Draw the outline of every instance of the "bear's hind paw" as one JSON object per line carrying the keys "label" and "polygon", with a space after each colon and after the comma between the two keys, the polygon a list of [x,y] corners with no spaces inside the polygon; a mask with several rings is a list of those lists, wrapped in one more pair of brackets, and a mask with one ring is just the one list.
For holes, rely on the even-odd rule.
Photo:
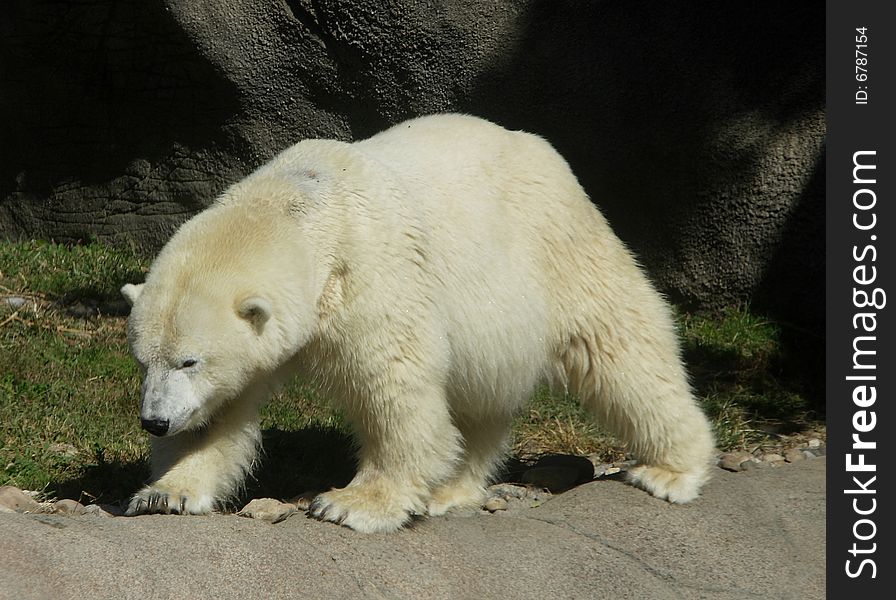
{"label": "bear's hind paw", "polygon": [[695,499],[699,494],[701,487],[709,478],[706,468],[697,468],[687,471],[675,471],[664,467],[653,465],[637,465],[628,471],[626,479],[630,483],[649,492],[656,497],[674,503],[686,503]]}
{"label": "bear's hind paw", "polygon": [[486,497],[485,489],[480,485],[471,481],[462,481],[444,485],[434,490],[427,507],[427,513],[431,516],[441,516],[454,509],[480,508]]}

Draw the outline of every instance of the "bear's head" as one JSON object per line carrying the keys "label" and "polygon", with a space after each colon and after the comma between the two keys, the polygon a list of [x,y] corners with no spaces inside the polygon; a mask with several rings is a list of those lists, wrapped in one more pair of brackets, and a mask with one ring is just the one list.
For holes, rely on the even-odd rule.
{"label": "bear's head", "polygon": [[192,293],[176,298],[169,291],[151,281],[146,284],[126,284],[121,291],[132,306],[128,324],[128,339],[132,354],[140,366],[143,376],[140,417],[143,428],[157,436],[172,435],[200,427],[210,421],[223,405],[245,393],[248,387],[258,384],[276,368],[276,358],[271,351],[272,336],[265,333],[273,324],[274,309],[270,301],[262,296],[246,295],[238,300],[226,300]]}
{"label": "bear's head", "polygon": [[207,425],[226,404],[247,394],[263,395],[278,385],[285,366],[318,330],[321,312],[339,297],[329,282],[335,269],[334,233],[341,229],[328,222],[328,180],[315,169],[295,175],[276,162],[228,189],[213,206],[184,223],[156,257],[144,284],[126,284],[121,291],[132,307],[127,332],[131,351],[143,371],[141,419],[144,428],[155,435],[172,435]]}

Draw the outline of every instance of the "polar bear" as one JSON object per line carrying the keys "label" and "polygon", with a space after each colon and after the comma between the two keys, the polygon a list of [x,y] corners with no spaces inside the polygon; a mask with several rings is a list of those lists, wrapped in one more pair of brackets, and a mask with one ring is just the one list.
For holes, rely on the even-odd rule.
{"label": "polar bear", "polygon": [[208,513],[237,493],[255,461],[260,441],[258,410],[274,389],[296,373],[316,383],[344,412],[358,443],[358,471],[348,486],[318,495],[309,513],[366,533],[402,528],[415,515],[440,515],[454,507],[481,503],[485,486],[505,455],[510,420],[541,380],[569,391],[640,460],[628,480],[661,498],[677,503],[694,500],[707,477],[713,449],[711,430],[689,387],[669,307],[581,187],[564,159],[543,139],[468,116],[447,114],[412,119],[363,141],[306,140],[292,146],[222,194],[213,205],[183,224],[155,259],[143,285],[124,285],[122,292],[132,305],[127,334],[131,350],[144,375],[140,419],[151,436],[151,482],[131,499],[127,513]]}

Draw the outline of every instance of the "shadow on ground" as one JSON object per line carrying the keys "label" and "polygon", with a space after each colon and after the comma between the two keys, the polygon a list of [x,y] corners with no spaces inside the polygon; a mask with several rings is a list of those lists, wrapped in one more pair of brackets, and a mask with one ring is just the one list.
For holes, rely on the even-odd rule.
{"label": "shadow on ground", "polygon": [[269,497],[287,500],[304,493],[324,491],[333,487],[341,487],[347,484],[356,473],[354,444],[350,436],[333,428],[311,427],[293,431],[286,431],[274,428],[263,431],[263,450],[259,467],[247,482],[245,493],[241,496],[240,501],[252,498]]}
{"label": "shadow on ground", "polygon": [[[275,428],[263,430],[263,447],[255,472],[247,479],[246,487],[233,505],[242,506],[249,498],[272,497],[287,500],[306,492],[321,491],[348,483],[355,472],[354,452],[351,438],[334,428],[310,427],[294,431],[286,431]],[[97,452],[96,464],[87,467],[79,477],[50,483],[46,488],[54,497],[77,499],[83,503],[124,504],[129,496],[146,482],[150,473],[148,462],[144,460],[131,462],[107,461],[101,452]]]}

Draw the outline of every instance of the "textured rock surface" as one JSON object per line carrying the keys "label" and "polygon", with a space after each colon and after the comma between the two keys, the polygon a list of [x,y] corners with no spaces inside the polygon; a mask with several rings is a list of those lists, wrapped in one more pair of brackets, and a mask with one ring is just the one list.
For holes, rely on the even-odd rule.
{"label": "textured rock surface", "polygon": [[156,249],[176,225],[206,204],[223,188],[289,144],[306,137],[362,138],[410,115],[450,110],[465,111],[546,136],[569,160],[577,174],[623,238],[637,250],[657,281],[678,300],[706,303],[752,298],[804,323],[821,324],[823,253],[824,10],[814,2],[709,3],[687,9],[660,0],[618,4],[455,0],[443,3],[314,0],[232,0],[221,2],[103,0],[87,3],[41,3],[11,0],[0,23],[0,119],[0,236],[48,237],[63,240],[104,239]]}
{"label": "textured rock surface", "polygon": [[782,468],[733,473],[717,470],[700,499],[687,505],[671,505],[617,481],[588,483],[531,508],[428,519],[399,534],[365,535],[297,515],[275,525],[234,516],[188,517],[159,515],[130,518],[75,517],[0,513],[0,589],[11,598],[131,598],[135,597],[234,598],[602,598],[635,599],[710,598],[717,600],[752,598],[824,598],[825,585],[825,460],[816,458]]}

